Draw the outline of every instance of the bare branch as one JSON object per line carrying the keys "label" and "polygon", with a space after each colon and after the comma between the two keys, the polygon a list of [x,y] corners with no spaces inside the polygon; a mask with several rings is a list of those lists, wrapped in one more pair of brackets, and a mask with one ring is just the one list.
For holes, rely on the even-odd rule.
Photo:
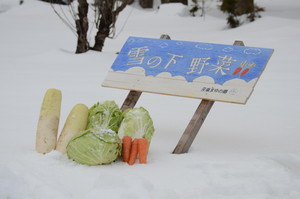
{"label": "bare branch", "polygon": [[[61,11],[63,14],[64,18],[72,28],[73,29],[75,30],[75,27],[69,19],[64,10],[62,7],[63,6],[60,6],[61,10]],[[68,5],[68,7],[69,7],[69,6]]]}
{"label": "bare branch", "polygon": [[53,4],[52,3],[50,4],[52,8],[56,14],[62,21],[75,35],[76,36],[77,36],[76,31],[74,27],[73,25],[72,27],[72,24],[66,20],[64,20],[66,19],[62,17],[55,8]]}
{"label": "bare branch", "polygon": [[117,7],[115,11],[114,12],[115,17],[116,16],[129,4],[130,0],[123,0],[121,6]]}

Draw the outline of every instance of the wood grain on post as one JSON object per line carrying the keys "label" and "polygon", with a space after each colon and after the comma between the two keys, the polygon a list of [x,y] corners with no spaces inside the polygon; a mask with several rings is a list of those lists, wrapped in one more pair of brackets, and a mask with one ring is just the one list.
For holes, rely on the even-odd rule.
{"label": "wood grain on post", "polygon": [[[214,103],[214,101],[206,100],[202,100],[200,104],[194,114],[192,118],[184,132],[176,146],[174,150],[173,149],[173,154],[176,154],[187,153],[192,143],[200,129],[210,110]],[[233,45],[244,46],[244,45],[243,41],[235,41]]]}
{"label": "wood grain on post", "polygon": [[196,110],[193,116],[184,132],[179,141],[173,152],[175,154],[187,153],[192,143],[201,127],[205,120],[210,110],[214,103],[214,101],[206,100],[202,100],[200,104]]}
{"label": "wood grain on post", "polygon": [[137,102],[142,93],[142,92],[131,90],[128,95],[123,104],[121,108],[121,111],[124,111],[129,108],[133,108]]}

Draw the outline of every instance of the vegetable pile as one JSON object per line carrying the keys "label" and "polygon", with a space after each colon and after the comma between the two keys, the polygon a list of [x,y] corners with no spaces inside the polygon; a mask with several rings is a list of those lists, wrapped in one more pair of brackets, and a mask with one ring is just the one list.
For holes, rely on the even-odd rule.
{"label": "vegetable pile", "polygon": [[88,117],[88,121],[87,130],[83,131],[78,135],[72,138],[67,147],[67,154],[69,158],[74,160],[79,163],[84,164],[91,165],[108,164],[114,161],[121,153],[121,141],[117,133],[117,129],[118,130],[123,117],[122,113],[114,101],[106,101],[102,104],[98,103],[91,107]]}
{"label": "vegetable pile", "polygon": [[[46,94],[42,105],[40,118],[38,126],[36,145],[37,152],[42,153],[50,152],[54,148],[59,151],[67,154],[68,158],[73,160],[81,164],[92,165],[96,165],[109,164],[113,162],[121,156],[123,161],[128,163],[129,165],[133,165],[139,157],[139,163],[143,164],[147,164],[147,156],[150,142],[154,132],[153,122],[147,110],[142,107],[138,108],[128,109],[122,112],[118,106],[114,101],[106,101],[94,104],[90,109],[82,104],[75,105],[68,116],[56,145],[56,138],[58,126],[58,121],[51,123],[51,119],[55,116],[59,119],[61,98],[53,97],[52,92],[60,94],[60,91],[53,89],[49,89]],[[43,130],[43,120],[46,120],[47,131]],[[42,141],[49,137],[50,132],[51,140],[47,142]],[[53,109],[57,110],[54,113]]]}
{"label": "vegetable pile", "polygon": [[139,154],[139,163],[147,163],[147,156],[149,144],[153,135],[154,131],[153,122],[147,110],[142,107],[139,108],[127,109],[124,113],[124,118],[120,126],[119,131],[119,135],[122,139],[123,144],[122,145],[123,150],[122,153],[122,157],[124,162],[128,162],[129,165],[133,165],[136,160]]}

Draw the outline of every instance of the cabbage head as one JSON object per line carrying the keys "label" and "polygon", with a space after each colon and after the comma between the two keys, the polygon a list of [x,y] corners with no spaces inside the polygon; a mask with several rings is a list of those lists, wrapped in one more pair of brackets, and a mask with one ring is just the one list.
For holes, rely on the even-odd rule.
{"label": "cabbage head", "polygon": [[68,144],[67,149],[67,154],[69,158],[77,162],[82,164],[93,165],[108,164],[114,161],[121,153],[121,141],[117,133],[120,125],[123,118],[123,114],[116,103],[113,101],[106,101],[102,103],[97,103],[90,108],[89,112],[87,130],[81,132],[73,137]]}
{"label": "cabbage head", "polygon": [[91,129],[84,131],[79,135],[72,138],[67,147],[67,154],[69,158],[79,163],[89,165],[95,165],[108,164],[116,160],[121,153],[121,141],[117,133],[109,129]]}
{"label": "cabbage head", "polygon": [[90,108],[89,112],[87,129],[110,129],[114,131],[114,132],[118,132],[119,127],[123,117],[122,113],[117,104],[113,101],[106,101],[102,103],[97,103]]}
{"label": "cabbage head", "polygon": [[155,130],[153,124],[153,122],[150,116],[148,111],[144,108],[143,107],[139,107],[139,108],[128,109],[123,113],[124,117],[121,124],[118,133],[121,139],[124,136],[129,136],[133,138],[146,138],[150,144],[150,142],[152,137]]}

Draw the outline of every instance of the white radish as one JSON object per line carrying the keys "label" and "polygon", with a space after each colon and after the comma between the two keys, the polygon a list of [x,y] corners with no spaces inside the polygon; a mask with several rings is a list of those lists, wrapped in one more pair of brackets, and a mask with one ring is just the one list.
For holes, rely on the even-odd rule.
{"label": "white radish", "polygon": [[82,104],[78,104],[73,107],[67,118],[62,131],[60,135],[57,143],[56,150],[62,152],[62,153],[66,153],[66,148],[70,140],[71,140],[73,136],[86,129],[86,128],[88,121],[88,115],[89,111],[88,107]]}
{"label": "white radish", "polygon": [[61,105],[62,95],[60,90],[54,89],[48,89],[44,97],[40,112],[36,135],[36,150],[38,153],[42,153],[44,154],[49,152],[55,149],[56,145],[58,128],[59,124],[60,116]]}

